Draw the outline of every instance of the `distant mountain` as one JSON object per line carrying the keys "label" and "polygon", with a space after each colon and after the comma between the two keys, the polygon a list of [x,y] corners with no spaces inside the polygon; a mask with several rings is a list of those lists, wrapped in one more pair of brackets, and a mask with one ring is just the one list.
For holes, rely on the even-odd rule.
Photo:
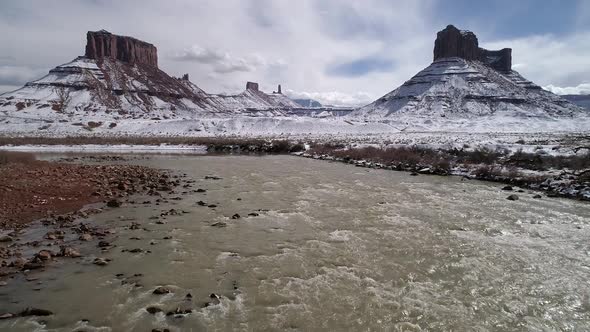
{"label": "distant mountain", "polygon": [[579,106],[590,110],[590,95],[561,95],[561,97]]}
{"label": "distant mountain", "polygon": [[174,78],[158,68],[157,48],[153,45],[131,37],[116,35],[104,30],[87,33],[87,42],[84,56],[79,57],[68,63],[55,67],[45,76],[27,84],[18,90],[0,95],[0,113],[11,119],[31,119],[66,122],[70,119],[76,121],[91,117],[110,119],[139,119],[193,117],[195,113],[204,115],[229,114],[255,110],[279,112],[283,109],[296,108],[300,106],[279,92],[268,94],[258,90],[258,84],[249,82],[246,90],[242,94],[226,96],[208,94],[190,81],[187,73],[181,78]]}
{"label": "distant mountain", "polygon": [[479,126],[490,126],[489,130],[494,130],[493,126],[504,126],[521,127],[526,123],[541,122],[547,124],[558,119],[571,118],[585,113],[581,108],[525,79],[517,72],[511,69],[511,49],[492,51],[479,48],[477,37],[471,31],[462,31],[450,25],[437,34],[434,50],[434,62],[401,86],[370,104],[352,113],[353,117],[369,120],[387,119],[413,128],[436,129],[439,123],[451,124],[455,128],[463,128],[471,131],[476,119]]}
{"label": "distant mountain", "polygon": [[315,100],[311,99],[293,99],[294,103],[295,102],[302,107],[317,108],[322,107],[322,104]]}

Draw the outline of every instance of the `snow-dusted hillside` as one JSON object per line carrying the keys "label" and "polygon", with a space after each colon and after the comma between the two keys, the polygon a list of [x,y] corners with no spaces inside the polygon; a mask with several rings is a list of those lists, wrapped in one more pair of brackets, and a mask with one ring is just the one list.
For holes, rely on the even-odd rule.
{"label": "snow-dusted hillside", "polygon": [[105,30],[95,32],[88,32],[85,54],[68,63],[56,67],[45,76],[27,84],[21,89],[0,95],[0,123],[24,123],[32,121],[43,121],[50,123],[120,122],[135,119],[181,119],[220,116],[255,115],[259,113],[269,116],[281,115],[283,110],[300,106],[280,93],[267,94],[258,90],[258,84],[250,82],[251,87],[240,94],[231,96],[214,95],[208,94],[188,79],[188,75],[178,78],[170,76],[158,68],[156,47],[150,44],[131,37],[113,35]]}
{"label": "snow-dusted hillside", "polygon": [[181,78],[171,77],[157,67],[156,46],[131,38],[113,35],[105,31],[89,32],[85,55],[51,70],[49,74],[15,91],[0,95],[0,134],[26,136],[105,135],[192,136],[236,135],[241,136],[322,137],[366,136],[385,137],[392,134],[410,132],[456,132],[483,133],[590,132],[590,118],[584,110],[526,80],[511,68],[511,50],[490,51],[478,48],[476,35],[448,26],[437,38],[434,62],[400,87],[371,104],[354,111],[325,108],[306,110],[277,90],[271,94],[260,91],[256,83],[248,81],[245,92],[235,95],[213,95],[207,93],[191,82],[186,75]]}
{"label": "snow-dusted hillside", "polygon": [[508,74],[502,74],[487,66],[475,61],[469,61],[458,58],[449,58],[436,61],[399,87],[371,104],[360,109],[353,114],[369,117],[388,117],[394,115],[399,116],[408,114],[417,116],[467,118],[487,116],[503,112],[509,112],[515,116],[524,117],[570,117],[579,115],[580,111],[578,107],[526,80],[516,72],[512,71]]}
{"label": "snow-dusted hillside", "polygon": [[300,107],[297,103],[282,94],[267,94],[261,91],[249,89],[247,89],[243,92],[236,95],[209,95],[207,98],[207,103],[219,111],[230,111],[235,113],[235,111],[248,111],[248,113],[263,111],[273,111],[272,114],[283,114],[283,111],[287,109]]}
{"label": "snow-dusted hillside", "polygon": [[121,118],[170,118],[197,115],[201,116],[253,110],[262,111],[277,111],[301,106],[282,94],[267,94],[261,91],[247,90],[237,95],[209,95],[187,79],[175,78],[155,67],[139,64],[130,65],[119,61],[106,58],[97,60],[79,57],[74,60],[53,69],[45,76],[35,81],[28,83],[21,89],[0,95],[0,115],[19,117],[36,113],[40,116],[48,119],[59,118],[65,115],[94,117],[98,116],[105,117],[114,113]]}
{"label": "snow-dusted hillside", "polygon": [[66,120],[70,117],[89,117],[148,118],[165,116],[169,117],[184,115],[188,112],[196,112],[213,111],[206,102],[206,93],[190,82],[171,77],[156,67],[140,64],[131,65],[107,58],[98,60],[79,57],[74,60],[50,70],[49,74],[35,81],[28,83],[21,89],[0,95],[0,114],[10,118],[38,117],[43,119]]}
{"label": "snow-dusted hillside", "polygon": [[529,81],[511,68],[511,50],[489,51],[478,47],[477,37],[471,32],[458,30],[454,26],[449,26],[438,34],[435,44],[434,62],[402,85],[374,102],[357,110],[350,115],[351,120],[378,121],[390,123],[401,130],[483,131],[567,131],[571,130],[584,131],[590,130],[588,113],[577,106]]}

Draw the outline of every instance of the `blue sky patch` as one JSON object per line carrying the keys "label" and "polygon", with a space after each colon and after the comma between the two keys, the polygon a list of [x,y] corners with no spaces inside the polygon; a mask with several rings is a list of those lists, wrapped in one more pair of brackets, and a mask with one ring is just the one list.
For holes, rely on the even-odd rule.
{"label": "blue sky patch", "polygon": [[394,62],[391,60],[372,57],[367,57],[347,62],[330,65],[326,70],[326,74],[333,76],[356,77],[362,76],[372,72],[387,71],[394,69]]}

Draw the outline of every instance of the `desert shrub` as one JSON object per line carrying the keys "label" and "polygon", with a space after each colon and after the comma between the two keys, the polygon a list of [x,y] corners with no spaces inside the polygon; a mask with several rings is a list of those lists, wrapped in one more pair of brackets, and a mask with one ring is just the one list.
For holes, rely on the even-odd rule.
{"label": "desert shrub", "polygon": [[532,153],[526,153],[519,150],[509,157],[506,163],[512,166],[528,169],[541,171],[551,169],[549,168],[562,169],[580,170],[590,168],[590,153],[576,155],[556,156]]}
{"label": "desert shrub", "polygon": [[88,127],[91,128],[96,128],[100,127],[103,123],[104,122],[99,122],[89,121],[87,124]]}
{"label": "desert shrub", "polygon": [[321,155],[332,154],[337,150],[333,147],[327,145],[321,144],[312,144],[310,147],[309,153],[317,155]]}
{"label": "desert shrub", "polygon": [[433,166],[434,170],[438,172],[447,174],[450,173],[450,172],[452,168],[452,164],[450,160],[448,159],[442,158],[433,164]]}
{"label": "desert shrub", "polygon": [[537,170],[544,170],[548,168],[548,165],[543,162],[542,156],[537,154],[531,153],[526,153],[521,150],[519,150],[510,156],[506,163],[513,166],[530,169]]}
{"label": "desert shrub", "polygon": [[333,150],[342,149],[346,147],[346,145],[342,143],[329,142],[325,143],[311,142],[310,144],[310,148],[313,149],[318,148],[316,149],[329,150]]}
{"label": "desert shrub", "polygon": [[476,169],[473,173],[473,174],[476,178],[485,179],[491,179],[499,175],[500,173],[494,166],[486,165],[487,166],[482,166]]}
{"label": "desert shrub", "polygon": [[[391,165],[395,165],[402,164],[406,166],[413,167],[419,165],[435,165],[440,163],[440,167],[450,169],[450,156],[446,153],[435,150],[411,146],[391,147],[383,149],[370,146],[369,147],[357,148],[342,150],[336,150],[325,152],[339,158],[357,160],[366,160]],[[446,160],[448,165],[444,162]]]}
{"label": "desert shrub", "polygon": [[287,140],[278,140],[276,141],[272,141],[269,148],[268,147],[267,152],[276,153],[285,153],[290,152],[291,143]]}
{"label": "desert shrub", "polygon": [[468,164],[492,164],[498,162],[500,158],[506,154],[502,152],[497,150],[492,150],[488,148],[480,148],[473,151],[459,150],[454,150],[453,152],[457,158],[457,162]]}
{"label": "desert shrub", "polygon": [[1,151],[0,149],[0,165],[11,163],[20,163],[27,164],[35,161],[35,159],[34,155],[30,153],[21,152],[5,151]]}
{"label": "desert shrub", "polygon": [[304,144],[300,142],[293,145],[289,148],[289,152],[293,153],[294,152],[298,152],[305,151],[305,148]]}

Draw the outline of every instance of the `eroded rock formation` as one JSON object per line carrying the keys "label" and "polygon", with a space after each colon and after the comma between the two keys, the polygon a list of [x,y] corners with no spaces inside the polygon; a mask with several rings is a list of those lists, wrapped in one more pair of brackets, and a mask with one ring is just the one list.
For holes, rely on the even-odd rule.
{"label": "eroded rock formation", "polygon": [[454,25],[449,25],[443,30],[438,32],[434,48],[434,61],[442,58],[457,57],[469,60],[473,60],[480,61],[489,66],[501,72],[511,72],[511,54],[512,50],[508,48],[493,51],[484,49],[479,47],[476,35],[472,31],[458,30]]}
{"label": "eroded rock formation", "polygon": [[157,67],[157,48],[151,44],[131,37],[115,35],[105,30],[95,31],[96,32],[89,31],[87,34],[87,42],[85,52],[85,57],[92,59],[100,59],[106,57],[128,63],[138,63]]}
{"label": "eroded rock formation", "polygon": [[258,83],[252,82],[247,82],[246,86],[246,90],[248,90],[259,91],[259,87]]}

